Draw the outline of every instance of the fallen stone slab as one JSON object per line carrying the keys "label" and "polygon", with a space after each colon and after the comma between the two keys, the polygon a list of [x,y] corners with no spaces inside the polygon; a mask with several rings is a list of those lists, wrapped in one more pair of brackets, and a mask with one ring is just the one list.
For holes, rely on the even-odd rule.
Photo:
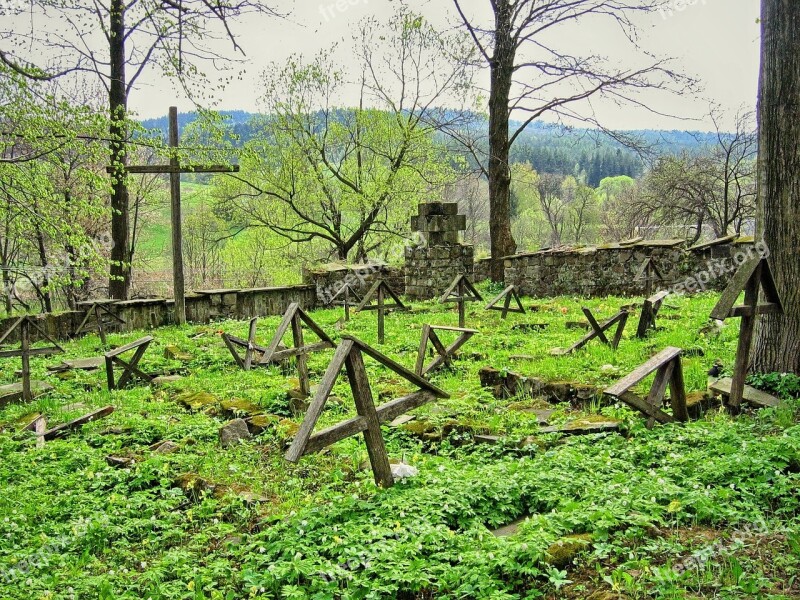
{"label": "fallen stone slab", "polygon": [[95,357],[77,359],[67,359],[56,365],[47,366],[47,369],[52,372],[58,372],[72,370],[85,370],[89,371],[98,369],[105,366],[105,360],[103,356]]}
{"label": "fallen stone slab", "polygon": [[153,378],[150,383],[152,387],[162,387],[179,381],[183,379],[183,376],[179,375],[164,375]]}
{"label": "fallen stone slab", "polygon": [[512,536],[516,534],[521,524],[525,522],[528,517],[522,517],[508,524],[495,529],[491,533],[496,537],[508,537]]}
{"label": "fallen stone slab", "polygon": [[[755,406],[764,408],[767,407],[777,407],[780,403],[779,399],[767,393],[747,385],[744,385],[743,400]],[[722,378],[709,386],[711,390],[729,398],[731,392],[732,378]]]}
{"label": "fallen stone slab", "polygon": [[549,382],[536,377],[527,377],[512,371],[503,371],[490,367],[483,367],[479,372],[479,376],[482,387],[491,388],[496,398],[500,399],[523,395],[534,397],[543,397],[552,403],[566,403],[581,404],[591,400],[601,395],[601,390],[593,386],[576,382],[557,381]]}
{"label": "fallen stone slab", "polygon": [[149,448],[153,453],[158,454],[171,454],[179,449],[179,445],[171,440],[162,440],[151,445]]}
{"label": "fallen stone slab", "polygon": [[189,391],[181,393],[175,397],[177,403],[192,411],[197,411],[214,406],[219,404],[219,399],[215,396],[209,393],[201,391]]}
{"label": "fallen stone slab", "polygon": [[416,419],[414,415],[405,414],[399,416],[389,423],[389,427],[399,427]]}
{"label": "fallen stone slab", "polygon": [[168,359],[181,361],[182,362],[187,362],[192,360],[193,358],[192,354],[181,350],[178,346],[174,345],[167,345],[164,350],[164,357]]}
{"label": "fallen stone slab", "polygon": [[220,404],[223,412],[228,418],[243,417],[250,417],[264,412],[263,408],[252,402],[244,399],[236,398],[223,400]]}
{"label": "fallen stone slab", "polygon": [[[23,386],[22,381],[10,384],[0,386],[0,406],[11,403],[17,402],[23,399]],[[53,390],[54,388],[51,384],[37,380],[30,380],[30,386],[32,395],[36,397]]]}
{"label": "fallen stone slab", "polygon": [[248,428],[247,424],[243,419],[239,418],[231,421],[219,429],[219,440],[222,447],[227,448],[234,446],[245,440],[249,439],[252,437]]}
{"label": "fallen stone slab", "polygon": [[621,422],[613,419],[608,419],[604,418],[600,419],[589,417],[590,418],[577,419],[569,422],[563,425],[557,426],[544,427],[539,430],[540,434],[560,433],[567,435],[583,435],[608,432],[618,432]]}

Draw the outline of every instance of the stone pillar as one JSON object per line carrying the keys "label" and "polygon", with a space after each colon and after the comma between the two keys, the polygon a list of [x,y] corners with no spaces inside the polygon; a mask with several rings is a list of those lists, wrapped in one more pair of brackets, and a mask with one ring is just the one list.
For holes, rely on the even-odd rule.
{"label": "stone pillar", "polygon": [[438,297],[459,274],[466,274],[472,278],[474,261],[474,247],[459,243],[459,232],[466,230],[466,216],[458,214],[458,203],[431,202],[419,204],[419,215],[411,217],[411,229],[422,233],[422,243],[417,246],[405,248],[405,293],[408,297],[416,299],[427,299]]}

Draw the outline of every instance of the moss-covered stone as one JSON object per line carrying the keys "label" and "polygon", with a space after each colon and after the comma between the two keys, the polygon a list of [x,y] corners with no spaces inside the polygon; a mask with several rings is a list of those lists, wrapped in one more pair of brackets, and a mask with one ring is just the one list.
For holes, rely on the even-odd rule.
{"label": "moss-covered stone", "polygon": [[207,392],[199,391],[187,391],[179,394],[175,397],[177,403],[192,411],[198,411],[215,407],[219,404],[219,399],[215,396]]}
{"label": "moss-covered stone", "polygon": [[252,435],[258,435],[270,428],[277,425],[281,421],[281,417],[270,414],[261,414],[259,415],[255,415],[247,419],[246,422]]}
{"label": "moss-covered stone", "polygon": [[564,537],[551,544],[546,553],[545,562],[557,568],[562,568],[568,565],[582,552],[586,550],[590,547],[593,537],[589,534],[578,534]]}
{"label": "moss-covered stone", "polygon": [[262,413],[263,409],[256,404],[248,400],[237,398],[232,398],[221,401],[221,406],[223,413],[230,418],[245,416],[246,417],[253,416]]}
{"label": "moss-covered stone", "polygon": [[186,352],[181,350],[178,346],[174,345],[167,345],[164,350],[164,357],[171,360],[176,360],[184,362],[192,361],[193,357],[192,355]]}

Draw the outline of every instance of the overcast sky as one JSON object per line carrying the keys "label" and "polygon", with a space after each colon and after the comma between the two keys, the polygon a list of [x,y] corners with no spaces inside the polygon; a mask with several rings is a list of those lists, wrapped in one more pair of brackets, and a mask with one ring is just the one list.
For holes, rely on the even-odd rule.
{"label": "overcast sky", "polygon": [[[654,14],[641,23],[641,44],[658,55],[674,57],[682,71],[697,78],[703,85],[703,93],[678,97],[659,96],[648,99],[660,112],[681,115],[680,120],[609,105],[593,107],[607,125],[619,129],[653,128],[674,129],[710,129],[710,122],[704,117],[710,102],[718,104],[729,113],[728,125],[738,108],[755,109],[759,62],[759,0],[674,0],[672,13]],[[292,53],[301,53],[309,57],[339,41],[346,47],[359,20],[368,15],[388,18],[397,7],[397,0],[339,0],[338,9],[336,0],[298,0],[278,3],[294,7],[287,19],[253,19],[238,24],[236,31],[247,56],[245,78],[229,86],[219,98],[219,108],[255,111],[261,90],[260,75],[272,61],[282,62]],[[559,38],[564,48],[586,47],[623,65],[631,60],[625,45],[619,43],[619,37],[610,23],[600,26],[571,28]],[[182,110],[190,109],[188,102],[179,98],[169,83],[151,73],[131,96],[131,106],[142,118],[164,115],[168,106],[177,102]],[[413,0],[408,3],[439,27],[445,28],[456,23],[452,0]],[[488,0],[462,0],[466,9],[478,13],[488,5]]]}

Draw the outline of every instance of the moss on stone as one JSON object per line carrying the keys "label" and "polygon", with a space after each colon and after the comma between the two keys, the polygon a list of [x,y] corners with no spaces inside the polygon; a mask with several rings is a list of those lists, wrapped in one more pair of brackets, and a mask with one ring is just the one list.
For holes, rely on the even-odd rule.
{"label": "moss on stone", "polygon": [[546,552],[546,563],[558,568],[562,568],[570,564],[579,554],[590,546],[592,541],[592,536],[589,534],[577,534],[563,537],[550,545]]}

